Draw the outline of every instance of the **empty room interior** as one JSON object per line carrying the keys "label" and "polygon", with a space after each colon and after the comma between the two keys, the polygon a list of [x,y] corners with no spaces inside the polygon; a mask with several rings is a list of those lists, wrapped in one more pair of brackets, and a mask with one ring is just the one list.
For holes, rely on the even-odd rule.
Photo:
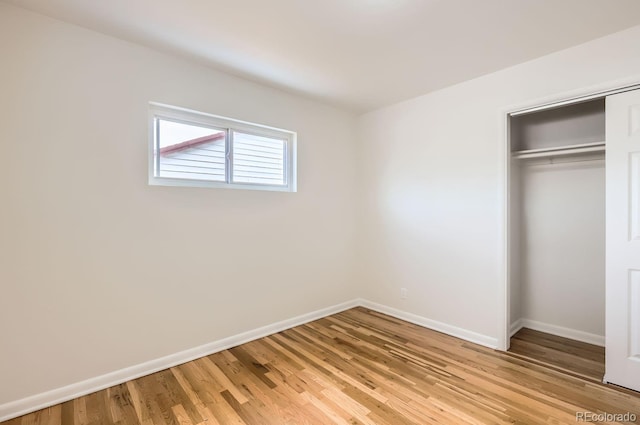
{"label": "empty room interior", "polygon": [[640,2],[633,0],[272,0],[0,0],[0,143],[5,161],[0,175],[0,424],[64,425],[365,424],[640,423]]}

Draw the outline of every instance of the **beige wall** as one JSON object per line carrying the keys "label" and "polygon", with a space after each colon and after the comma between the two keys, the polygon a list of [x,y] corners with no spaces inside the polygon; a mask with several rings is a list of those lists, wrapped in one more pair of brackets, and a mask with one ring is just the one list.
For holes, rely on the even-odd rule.
{"label": "beige wall", "polygon": [[[362,166],[362,193],[363,229],[360,233],[362,286],[362,297],[442,323],[485,335],[498,344],[503,343],[505,317],[504,284],[504,117],[510,107],[530,105],[608,86],[614,83],[640,83],[640,26],[629,30],[394,105],[363,115],[359,120],[360,161]],[[400,299],[400,288],[408,288],[408,299]]]}
{"label": "beige wall", "polygon": [[[111,38],[0,3],[0,147],[4,160],[0,172],[0,404],[5,403],[173,353],[355,298],[354,275],[355,180],[354,117],[347,113],[230,76],[126,42]],[[298,193],[159,187],[147,185],[147,105],[150,100],[298,131]]]}

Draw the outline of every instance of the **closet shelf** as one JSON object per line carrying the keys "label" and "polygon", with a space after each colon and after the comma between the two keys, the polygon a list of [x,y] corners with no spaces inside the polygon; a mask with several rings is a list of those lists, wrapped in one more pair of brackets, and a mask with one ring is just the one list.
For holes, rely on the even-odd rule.
{"label": "closet shelf", "polygon": [[601,142],[571,145],[538,149],[516,151],[512,153],[512,157],[517,159],[552,157],[564,155],[569,155],[593,152],[598,152],[605,151],[605,141]]}

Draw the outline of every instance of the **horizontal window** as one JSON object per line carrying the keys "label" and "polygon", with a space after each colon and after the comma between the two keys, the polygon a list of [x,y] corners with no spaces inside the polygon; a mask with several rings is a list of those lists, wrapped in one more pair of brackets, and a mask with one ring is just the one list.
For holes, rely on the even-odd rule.
{"label": "horizontal window", "polygon": [[193,111],[156,104],[150,104],[150,152],[149,183],[156,185],[208,187],[224,187],[263,190],[296,191],[295,142],[295,133],[288,131]]}

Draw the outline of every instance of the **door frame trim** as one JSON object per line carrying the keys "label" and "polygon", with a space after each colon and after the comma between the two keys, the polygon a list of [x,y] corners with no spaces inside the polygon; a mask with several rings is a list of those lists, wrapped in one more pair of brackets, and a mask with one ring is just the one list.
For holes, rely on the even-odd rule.
{"label": "door frame trim", "polygon": [[504,351],[509,350],[511,334],[511,322],[510,318],[511,306],[511,271],[510,240],[509,227],[511,222],[510,215],[510,200],[511,163],[509,129],[509,117],[530,113],[604,97],[615,94],[640,88],[640,74],[630,77],[563,92],[548,96],[518,103],[501,109],[498,116],[500,132],[499,155],[499,173],[500,177],[499,188],[500,212],[499,245],[499,256],[501,263],[499,267],[500,282],[498,291],[500,316],[498,334],[498,349]]}

